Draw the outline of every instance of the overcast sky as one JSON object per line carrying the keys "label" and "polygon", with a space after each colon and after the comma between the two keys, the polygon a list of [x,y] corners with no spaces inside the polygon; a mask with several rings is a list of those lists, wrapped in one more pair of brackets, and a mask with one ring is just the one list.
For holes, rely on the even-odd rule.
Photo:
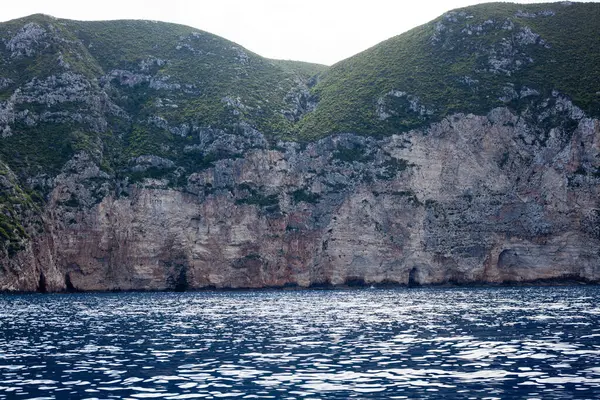
{"label": "overcast sky", "polygon": [[[121,0],[102,0],[98,1],[72,0],[4,0],[0,10],[0,20],[5,21],[36,13],[43,13],[62,18],[85,20],[128,19],[150,19],[184,24],[213,33],[233,41],[265,57],[315,62],[329,65],[355,54],[380,42],[431,20],[451,9],[484,2],[475,0],[344,0]],[[524,0],[519,3],[538,3],[546,1]]]}

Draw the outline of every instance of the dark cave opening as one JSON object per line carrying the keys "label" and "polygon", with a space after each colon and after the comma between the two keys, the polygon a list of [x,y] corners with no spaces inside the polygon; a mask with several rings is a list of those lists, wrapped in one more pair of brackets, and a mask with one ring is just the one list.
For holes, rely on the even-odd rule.
{"label": "dark cave opening", "polygon": [[418,267],[414,267],[410,270],[408,280],[408,287],[415,287],[420,286],[420,283],[418,279]]}
{"label": "dark cave opening", "polygon": [[41,271],[39,278],[38,287],[38,291],[41,293],[47,293],[47,284],[45,276]]}

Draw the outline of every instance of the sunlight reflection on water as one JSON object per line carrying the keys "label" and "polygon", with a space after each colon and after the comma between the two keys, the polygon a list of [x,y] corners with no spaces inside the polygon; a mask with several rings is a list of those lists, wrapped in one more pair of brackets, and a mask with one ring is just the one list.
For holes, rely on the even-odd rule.
{"label": "sunlight reflection on water", "polygon": [[277,291],[44,295],[0,295],[0,398],[161,398],[165,399],[220,398],[456,398],[595,398],[600,396],[600,294],[597,287],[406,289],[333,291]]}

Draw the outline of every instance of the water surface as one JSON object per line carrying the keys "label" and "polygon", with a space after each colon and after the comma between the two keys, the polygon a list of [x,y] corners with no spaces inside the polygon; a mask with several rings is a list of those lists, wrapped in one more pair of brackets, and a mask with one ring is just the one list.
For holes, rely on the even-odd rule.
{"label": "water surface", "polygon": [[600,287],[579,287],[407,289],[331,291],[278,291],[40,295],[0,295],[0,398],[109,398],[214,399],[223,397],[288,399],[407,398],[489,399],[512,398],[545,399],[600,398]]}

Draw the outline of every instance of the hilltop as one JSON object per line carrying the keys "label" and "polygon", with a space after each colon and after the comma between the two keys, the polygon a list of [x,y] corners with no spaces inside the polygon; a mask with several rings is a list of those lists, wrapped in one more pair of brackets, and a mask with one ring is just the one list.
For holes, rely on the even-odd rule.
{"label": "hilltop", "polygon": [[600,23],[600,5],[596,3],[575,3],[563,2],[542,4],[487,3],[451,11],[428,23],[377,45],[357,55],[336,64],[324,73],[312,92],[320,101],[316,110],[301,121],[298,134],[303,138],[316,138],[336,132],[352,132],[370,135],[387,135],[405,131],[439,121],[447,115],[459,112],[483,114],[495,107],[506,106],[514,110],[521,110],[556,91],[566,94],[589,115],[600,116]]}
{"label": "hilltop", "polygon": [[[4,145],[0,154],[14,169],[56,171],[77,151],[84,149],[92,152],[102,150],[112,154],[108,158],[123,154],[125,158],[148,154],[170,157],[183,152],[183,147],[198,144],[191,136],[200,129],[213,129],[251,134],[255,130],[281,136],[291,132],[295,121],[306,111],[305,99],[312,77],[324,70],[324,66],[299,62],[270,60],[259,56],[234,43],[206,32],[180,25],[147,21],[126,21],[82,22],[58,19],[42,14],[0,24],[0,35],[4,43],[0,50],[0,97],[4,102],[0,120]],[[123,160],[106,160],[106,168],[117,164]]]}

